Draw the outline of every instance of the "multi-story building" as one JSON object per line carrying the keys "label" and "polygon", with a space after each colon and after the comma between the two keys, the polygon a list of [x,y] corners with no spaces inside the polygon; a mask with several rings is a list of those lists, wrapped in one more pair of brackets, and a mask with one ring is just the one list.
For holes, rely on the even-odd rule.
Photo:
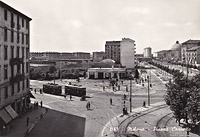
{"label": "multi-story building", "polygon": [[115,61],[117,63],[115,64],[120,64],[121,63],[120,56],[121,58],[120,49],[120,45],[121,41],[106,41],[105,48],[105,58],[107,59],[111,59]]}
{"label": "multi-story building", "polygon": [[152,56],[152,52],[151,47],[148,47],[144,48],[144,57],[147,58],[151,58]]}
{"label": "multi-story building", "polygon": [[101,51],[103,52],[93,52],[92,57],[93,55],[93,60],[94,62],[98,62],[104,59],[105,55],[105,52]]}
{"label": "multi-story building", "polygon": [[14,119],[17,115],[26,110],[28,106],[30,101],[29,80],[29,61],[30,39],[30,26],[29,26],[31,19],[27,16],[13,8],[1,1],[0,2],[0,110],[1,116],[6,115],[7,118],[11,116],[11,119],[7,119],[1,117],[6,124],[12,119]]}
{"label": "multi-story building", "polygon": [[126,66],[127,69],[131,69],[135,68],[135,45],[136,45],[134,40],[127,38],[123,38],[120,44],[120,56],[121,64],[122,66]]}
{"label": "multi-story building", "polygon": [[187,58],[186,59],[188,63],[188,64],[192,65],[196,65],[199,66],[200,64],[200,46],[194,46],[196,47],[192,47],[188,49],[187,50],[187,57],[186,55]]}
{"label": "multi-story building", "polygon": [[187,54],[187,50],[193,47],[200,46],[200,40],[189,40],[187,41],[182,43],[181,52],[181,61],[184,63],[188,63],[187,57],[188,59]]}

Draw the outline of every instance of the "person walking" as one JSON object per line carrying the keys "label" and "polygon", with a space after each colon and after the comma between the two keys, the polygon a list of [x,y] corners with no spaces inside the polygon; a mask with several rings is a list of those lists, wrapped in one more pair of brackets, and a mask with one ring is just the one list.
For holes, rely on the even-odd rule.
{"label": "person walking", "polygon": [[29,123],[29,118],[28,116],[26,122],[28,123],[26,124],[28,127]]}
{"label": "person walking", "polygon": [[110,105],[112,105],[112,98],[110,98]]}
{"label": "person walking", "polygon": [[146,102],[144,100],[143,105],[143,107],[146,107]]}
{"label": "person walking", "polygon": [[126,100],[126,95],[124,93],[124,100]]}
{"label": "person walking", "polygon": [[36,95],[36,89],[34,90],[35,92]]}
{"label": "person walking", "polygon": [[72,95],[70,95],[70,101],[72,99]]}
{"label": "person walking", "polygon": [[88,107],[90,110],[90,102],[88,102]]}
{"label": "person walking", "polygon": [[42,109],[42,103],[43,105],[42,101],[40,103]]}

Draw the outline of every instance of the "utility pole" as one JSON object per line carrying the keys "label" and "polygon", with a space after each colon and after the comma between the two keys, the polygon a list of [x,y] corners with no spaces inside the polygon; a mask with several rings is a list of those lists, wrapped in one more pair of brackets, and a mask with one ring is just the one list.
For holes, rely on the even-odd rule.
{"label": "utility pole", "polygon": [[132,111],[132,77],[130,77],[130,114]]}
{"label": "utility pole", "polygon": [[149,76],[147,76],[148,82],[148,106],[150,106],[150,100],[149,87]]}

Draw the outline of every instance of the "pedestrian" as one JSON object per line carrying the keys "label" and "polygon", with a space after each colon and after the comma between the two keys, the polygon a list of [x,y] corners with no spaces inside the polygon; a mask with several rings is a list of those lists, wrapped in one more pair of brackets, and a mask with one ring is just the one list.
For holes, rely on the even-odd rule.
{"label": "pedestrian", "polygon": [[27,127],[29,124],[29,117],[27,117]]}
{"label": "pedestrian", "polygon": [[105,86],[103,86],[103,91],[105,91]]}
{"label": "pedestrian", "polygon": [[122,86],[123,85],[123,81],[121,81]]}
{"label": "pedestrian", "polygon": [[112,105],[112,98],[110,98],[110,105]]}
{"label": "pedestrian", "polygon": [[40,103],[42,109],[42,100]]}
{"label": "pedestrian", "polygon": [[120,85],[118,85],[118,90],[120,90]]}
{"label": "pedestrian", "polygon": [[128,86],[126,86],[126,92],[128,92]]}
{"label": "pedestrian", "polygon": [[64,94],[64,98],[66,99],[66,94]]}
{"label": "pedestrian", "polygon": [[146,107],[146,102],[144,100],[143,105],[143,107]]}
{"label": "pedestrian", "polygon": [[34,90],[35,92],[36,95],[36,89]]}
{"label": "pedestrian", "polygon": [[72,95],[70,95],[70,101],[72,99]]}
{"label": "pedestrian", "polygon": [[126,100],[126,95],[124,93],[124,100]]}
{"label": "pedestrian", "polygon": [[42,89],[40,89],[40,94],[42,94]]}
{"label": "pedestrian", "polygon": [[90,110],[90,102],[88,102],[88,107]]}
{"label": "pedestrian", "polygon": [[88,111],[89,109],[89,102],[87,102],[86,107]]}

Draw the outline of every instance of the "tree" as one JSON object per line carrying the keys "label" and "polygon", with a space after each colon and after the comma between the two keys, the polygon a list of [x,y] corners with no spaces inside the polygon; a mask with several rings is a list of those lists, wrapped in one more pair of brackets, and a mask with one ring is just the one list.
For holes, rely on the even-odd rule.
{"label": "tree", "polygon": [[167,86],[167,91],[165,97],[166,104],[170,106],[170,108],[174,113],[175,118],[179,121],[179,125],[181,119],[185,119],[186,123],[188,123],[188,119],[190,119],[191,120],[193,124],[198,124],[196,123],[200,122],[200,74],[198,75],[197,75],[191,79],[189,79],[183,76],[183,74],[179,73],[182,75],[176,75],[173,82],[169,82],[166,86]]}

